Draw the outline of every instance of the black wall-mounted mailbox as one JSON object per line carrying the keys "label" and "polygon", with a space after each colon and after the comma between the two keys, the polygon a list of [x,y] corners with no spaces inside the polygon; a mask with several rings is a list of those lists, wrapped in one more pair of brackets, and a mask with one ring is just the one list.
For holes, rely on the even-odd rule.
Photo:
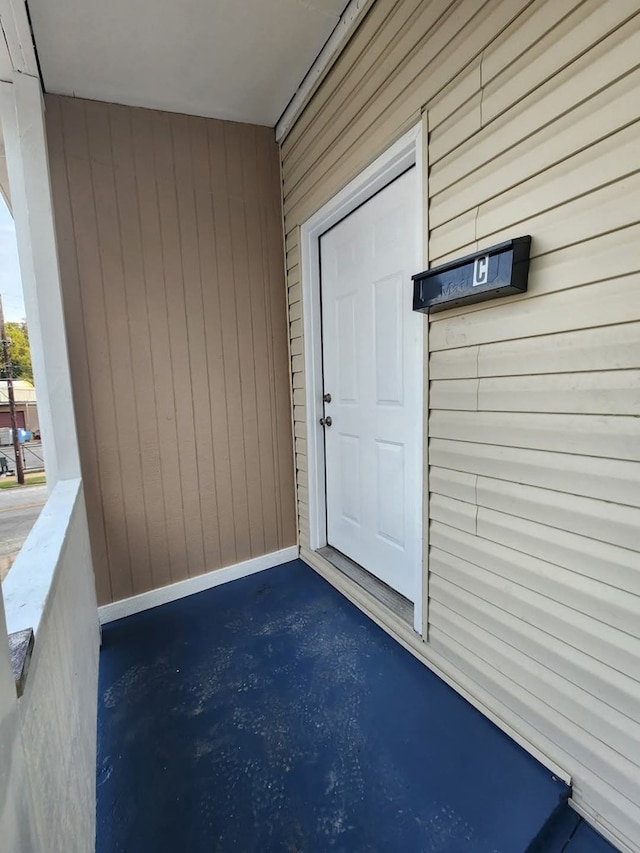
{"label": "black wall-mounted mailbox", "polygon": [[427,313],[504,296],[526,292],[528,277],[531,236],[524,236],[497,245],[479,252],[425,271],[411,277],[414,283],[413,310]]}

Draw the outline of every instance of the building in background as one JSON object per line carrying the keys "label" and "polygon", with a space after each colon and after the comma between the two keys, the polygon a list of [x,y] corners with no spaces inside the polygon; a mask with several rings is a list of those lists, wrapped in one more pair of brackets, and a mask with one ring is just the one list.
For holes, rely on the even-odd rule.
{"label": "building in background", "polygon": [[[13,381],[16,407],[16,419],[18,428],[26,429],[36,438],[39,434],[40,429],[35,388],[28,380],[17,379]],[[10,429],[11,425],[6,381],[0,379],[0,430]]]}

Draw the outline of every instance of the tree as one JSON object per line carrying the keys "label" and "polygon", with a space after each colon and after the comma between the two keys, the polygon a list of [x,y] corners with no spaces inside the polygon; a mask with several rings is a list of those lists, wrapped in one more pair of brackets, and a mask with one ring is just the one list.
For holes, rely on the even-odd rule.
{"label": "tree", "polygon": [[15,379],[23,379],[33,383],[33,378],[31,358],[29,343],[28,330],[26,322],[6,322],[6,329],[7,338],[12,342],[9,350],[13,368],[13,375]]}

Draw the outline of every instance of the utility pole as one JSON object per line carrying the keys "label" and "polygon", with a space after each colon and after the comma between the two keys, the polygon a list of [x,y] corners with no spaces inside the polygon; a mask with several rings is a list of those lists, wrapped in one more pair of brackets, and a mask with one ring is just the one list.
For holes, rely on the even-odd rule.
{"label": "utility pole", "polygon": [[0,343],[7,387],[12,434],[17,478],[17,482],[21,485],[24,485],[24,471],[22,455],[18,434],[17,425],[14,390],[13,383],[13,371],[9,348],[10,343],[7,338],[4,317],[2,302],[2,297],[0,294]]}

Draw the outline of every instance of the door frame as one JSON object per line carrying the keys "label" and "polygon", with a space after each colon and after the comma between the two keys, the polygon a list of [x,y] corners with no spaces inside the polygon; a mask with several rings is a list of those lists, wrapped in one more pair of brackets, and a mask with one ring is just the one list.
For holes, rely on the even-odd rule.
{"label": "door frame", "polygon": [[[324,432],[318,421],[323,413],[323,400],[322,331],[320,285],[320,236],[343,219],[411,167],[415,167],[415,190],[418,196],[416,229],[417,233],[418,255],[415,259],[416,271],[422,268],[423,256],[423,160],[422,125],[420,121],[324,205],[300,227],[300,252],[303,316],[307,453],[308,473],[310,550],[315,551],[327,545]],[[423,606],[424,598],[424,558],[420,565],[416,585],[414,608],[414,631],[425,636]],[[422,368],[424,363],[424,334],[417,355]],[[416,464],[423,470],[424,435]],[[424,512],[421,504],[420,515],[424,525]],[[420,392],[424,394],[424,372]]]}

